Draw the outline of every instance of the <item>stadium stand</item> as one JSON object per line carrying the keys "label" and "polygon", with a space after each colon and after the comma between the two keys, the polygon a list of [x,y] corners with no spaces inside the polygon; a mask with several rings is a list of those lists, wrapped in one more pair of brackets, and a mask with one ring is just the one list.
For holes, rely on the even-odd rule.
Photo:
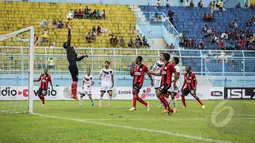
{"label": "stadium stand", "polygon": [[[88,32],[90,32],[93,26],[100,26],[111,31],[111,33],[119,37],[124,37],[126,43],[132,37],[136,37],[136,33],[132,30],[135,26],[136,20],[135,16],[130,10],[129,6],[125,5],[114,5],[92,4],[82,4],[60,3],[51,3],[29,2],[0,2],[0,7],[1,11],[0,16],[1,19],[0,24],[0,35],[12,32],[17,30],[23,28],[33,25],[35,26],[36,39],[43,38],[43,33],[46,28],[47,32],[45,36],[48,40],[46,46],[50,46],[61,47],[67,39],[67,35],[66,24],[67,21],[66,14],[70,11],[81,9],[83,10],[86,6],[93,11],[94,9],[98,9],[101,11],[106,10],[106,19],[73,19],[71,23],[73,27],[72,35],[73,35],[72,41],[74,46],[79,47],[111,47],[109,40],[111,39],[108,33],[103,36],[97,36],[96,41],[91,43],[87,43],[85,37]],[[14,39],[11,41],[1,41],[0,45],[8,46],[13,45],[20,46],[26,44],[19,42],[15,42],[20,39]],[[57,26],[52,24],[55,18],[56,21],[53,23],[58,24],[58,19],[62,23],[63,28],[57,28]],[[17,37],[22,39],[26,39],[29,35],[23,35],[23,37]]]}
{"label": "stadium stand", "polygon": [[[214,20],[210,22],[204,22],[203,19],[204,14],[206,14],[210,13],[210,8],[201,8],[195,7],[191,9],[193,10],[189,10],[188,11],[186,7],[169,7],[171,8],[164,7],[157,9],[153,6],[139,6],[144,13],[145,11],[145,17],[149,20],[149,16],[146,12],[164,12],[167,16],[169,8],[173,13],[174,11],[173,21],[174,19],[174,24],[179,33],[181,33],[186,37],[192,39],[198,46],[199,40],[203,39],[205,46],[206,49],[211,49],[218,50],[219,48],[219,44],[211,44],[211,42],[209,38],[204,38],[205,35],[202,31],[203,26],[206,25],[211,28],[217,32],[217,36],[220,37],[224,31],[229,31],[230,27],[229,24],[231,20],[236,22],[238,26],[239,29],[243,29],[246,32],[249,28],[251,31],[255,31],[255,27],[254,25],[248,26],[246,25],[248,21],[252,21],[254,14],[254,9],[246,9],[228,8],[223,12],[222,13],[217,11],[214,12]],[[228,43],[228,41],[224,41],[224,47],[227,47]],[[194,47],[185,47],[188,49],[192,49],[196,47]],[[246,41],[250,40],[250,37],[246,37]],[[249,45],[245,45],[245,49],[247,49]],[[249,49],[255,49],[253,44],[253,47]],[[234,47],[234,49],[240,49],[235,47]],[[234,44],[238,45],[238,43]]]}

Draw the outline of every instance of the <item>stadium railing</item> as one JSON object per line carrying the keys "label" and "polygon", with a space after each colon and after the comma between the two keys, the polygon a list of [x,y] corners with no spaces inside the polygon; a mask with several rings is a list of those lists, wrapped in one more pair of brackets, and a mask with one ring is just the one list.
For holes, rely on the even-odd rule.
{"label": "stadium railing", "polygon": [[[184,66],[188,65],[192,66],[192,71],[198,75],[205,77],[211,82],[220,81],[220,85],[223,85],[226,77],[231,80],[235,80],[238,82],[245,79],[248,83],[253,84],[255,80],[254,78],[255,72],[255,51],[233,51],[211,50],[197,50],[167,49],[151,49],[153,50],[145,49],[111,48],[76,48],[77,54],[88,54],[90,58],[78,63],[81,76],[85,73],[87,68],[91,68],[93,75],[98,76],[100,69],[104,68],[104,61],[107,60],[111,61],[111,67],[114,71],[114,74],[121,80],[129,80],[133,79],[129,75],[130,68],[134,66],[136,56],[140,55],[144,57],[143,63],[147,65],[151,70],[156,60],[157,61],[159,58],[159,54],[163,52],[169,52],[173,58],[175,56],[180,58],[180,64],[182,72],[184,72]],[[29,63],[28,62],[28,48],[22,47],[0,47],[0,74],[5,78],[13,78],[24,75],[28,72]],[[57,78],[66,78],[70,79],[68,68],[68,63],[66,57],[66,52],[64,48],[36,47],[34,57],[35,75],[39,75],[46,66],[47,68],[50,57],[54,61],[54,65],[49,72]]]}

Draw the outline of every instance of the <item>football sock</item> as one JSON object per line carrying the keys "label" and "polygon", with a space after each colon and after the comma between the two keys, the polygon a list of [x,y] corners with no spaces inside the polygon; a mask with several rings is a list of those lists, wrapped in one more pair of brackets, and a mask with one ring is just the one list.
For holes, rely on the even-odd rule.
{"label": "football sock", "polygon": [[172,100],[174,108],[175,110],[176,108],[176,99],[174,99]]}
{"label": "football sock", "polygon": [[203,105],[203,104],[199,98],[199,97],[196,96],[195,99],[201,104],[199,105]]}
{"label": "football sock", "polygon": [[184,107],[186,107],[186,104],[185,97],[182,97],[182,102]]}
{"label": "football sock", "polygon": [[174,111],[169,107],[169,105],[167,101],[163,95],[161,95],[160,98],[161,101],[165,107],[169,112],[170,112]]}
{"label": "football sock", "polygon": [[43,95],[41,97],[42,104],[45,104],[45,99]]}
{"label": "football sock", "polygon": [[112,96],[109,96],[108,102],[108,106],[110,106],[112,100]]}
{"label": "football sock", "polygon": [[103,98],[101,95],[99,101],[99,106],[102,106],[102,102]]}
{"label": "football sock", "polygon": [[137,96],[136,94],[133,94],[133,107],[136,108],[136,104]]}
{"label": "football sock", "polygon": [[93,103],[95,102],[93,100],[90,94],[89,98],[92,104]]}
{"label": "football sock", "polygon": [[138,97],[137,100],[141,103],[146,106],[149,104],[142,99],[143,98]]}

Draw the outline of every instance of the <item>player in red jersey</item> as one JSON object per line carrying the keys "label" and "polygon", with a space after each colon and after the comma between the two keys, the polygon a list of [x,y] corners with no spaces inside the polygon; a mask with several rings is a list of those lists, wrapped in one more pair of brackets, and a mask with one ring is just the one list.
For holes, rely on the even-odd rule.
{"label": "player in red jersey", "polygon": [[39,97],[42,102],[42,106],[44,106],[45,102],[45,100],[44,96],[47,95],[48,86],[48,82],[50,82],[52,90],[53,88],[51,77],[48,73],[48,69],[46,67],[44,70],[44,73],[40,75],[40,76],[38,80],[34,80],[34,82],[38,82],[41,81],[39,90],[37,92],[38,97]]}
{"label": "player in red jersey", "polygon": [[199,97],[196,96],[197,82],[195,74],[191,72],[191,68],[192,67],[188,66],[186,68],[186,73],[184,75],[184,82],[181,90],[182,92],[181,98],[182,97],[183,108],[186,108],[185,96],[186,96],[190,93],[200,104],[202,108],[206,108],[205,107],[199,98]]}
{"label": "player in red jersey", "polygon": [[[160,72],[161,73],[150,73],[153,75],[157,76],[161,76],[161,84],[159,90],[157,91],[157,95],[159,99],[160,99],[168,113],[168,115],[170,115],[174,112],[173,111],[169,106],[168,102],[165,98],[167,94],[167,92],[170,88],[173,81],[173,86],[174,88],[178,87],[176,85],[177,74],[175,69],[173,65],[169,62],[170,56],[168,53],[164,53],[163,56],[163,61],[164,63]],[[172,82],[172,77],[173,73],[175,75],[173,80]]]}
{"label": "player in red jersey", "polygon": [[148,73],[149,71],[146,65],[142,64],[143,57],[139,56],[136,58],[136,62],[137,66],[136,66],[130,71],[130,75],[133,76],[133,107],[128,111],[135,111],[136,109],[136,101],[138,101],[147,107],[147,111],[150,111],[150,103],[146,102],[140,97],[138,96],[139,92],[142,87],[143,86],[145,73],[147,73],[151,81],[152,87],[153,85],[153,81],[152,76]]}

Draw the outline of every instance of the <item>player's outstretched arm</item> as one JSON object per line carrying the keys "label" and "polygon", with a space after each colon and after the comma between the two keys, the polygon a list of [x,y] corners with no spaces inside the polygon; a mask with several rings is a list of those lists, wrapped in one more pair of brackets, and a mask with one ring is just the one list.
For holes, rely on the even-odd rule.
{"label": "player's outstretched arm", "polygon": [[86,57],[88,57],[88,55],[82,55],[84,56],[76,57],[76,61],[80,61]]}
{"label": "player's outstretched arm", "polygon": [[41,80],[41,76],[36,80],[33,81],[35,82],[39,82]]}

